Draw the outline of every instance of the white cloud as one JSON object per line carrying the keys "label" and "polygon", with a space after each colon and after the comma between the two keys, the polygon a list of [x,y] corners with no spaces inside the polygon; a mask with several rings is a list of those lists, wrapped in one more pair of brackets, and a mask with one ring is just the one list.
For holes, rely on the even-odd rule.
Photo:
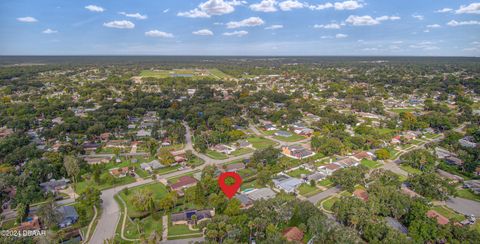
{"label": "white cloud", "polygon": [[336,23],[329,23],[331,24],[321,25],[315,24],[314,27],[315,28],[332,29],[340,29],[341,27],[341,25]]}
{"label": "white cloud", "polygon": [[432,50],[436,50],[440,48],[436,46],[435,47],[435,43],[430,41],[424,41],[414,44],[408,46],[411,48],[415,49]]}
{"label": "white cloud", "polygon": [[38,22],[38,20],[37,19],[33,17],[28,16],[26,17],[21,17],[17,18],[17,21],[27,23],[31,23]]}
{"label": "white cloud", "polygon": [[450,8],[442,8],[444,9],[440,9],[434,12],[438,13],[444,13],[451,12],[454,10]]}
{"label": "white cloud", "polygon": [[412,17],[418,20],[423,20],[424,18],[424,16],[423,15],[413,14]]}
{"label": "white cloud", "polygon": [[394,41],[391,43],[396,44],[401,44],[404,42],[402,41]]}
{"label": "white cloud", "polygon": [[449,26],[456,27],[456,26],[471,25],[480,25],[480,21],[473,20],[467,21],[460,21],[452,20],[446,24]]}
{"label": "white cloud", "polygon": [[227,2],[227,3],[233,6],[238,6],[247,4],[247,1],[243,1],[234,0]]}
{"label": "white cloud", "polygon": [[461,5],[460,8],[455,11],[456,14],[480,14],[480,3],[472,3],[468,5]]}
{"label": "white cloud", "polygon": [[177,16],[193,18],[207,18],[216,15],[222,15],[231,13],[235,10],[234,6],[239,5],[240,1],[225,2],[224,0],[209,0],[199,4],[197,8],[184,12],[178,12]]}
{"label": "white cloud", "polygon": [[262,25],[265,23],[261,18],[257,17],[252,17],[239,21],[233,21],[229,22],[226,24],[228,29],[238,28],[243,27],[250,27]]}
{"label": "white cloud", "polygon": [[345,22],[355,26],[366,26],[377,25],[381,23],[382,21],[391,20],[398,20],[401,18],[397,16],[383,16],[375,18],[371,17],[372,16],[366,15],[362,16],[350,15],[346,20]]}
{"label": "white cloud", "polygon": [[334,4],[335,10],[352,10],[360,8],[364,7],[363,6],[363,4],[358,1],[351,0],[349,1],[339,2],[335,2]]}
{"label": "white cloud", "polygon": [[439,28],[442,26],[438,24],[430,24],[432,25],[428,25],[425,27],[430,28]]}
{"label": "white cloud", "polygon": [[195,9],[185,12],[180,12],[176,15],[181,17],[196,18],[208,18],[211,16],[206,13],[196,8]]}
{"label": "white cloud", "polygon": [[163,10],[163,13],[167,13],[171,10],[167,8],[168,9]]}
{"label": "white cloud", "polygon": [[157,30],[151,30],[147,32],[145,32],[145,34],[146,36],[151,37],[169,38],[173,38],[174,36],[173,34]]}
{"label": "white cloud", "polygon": [[312,10],[322,10],[330,8],[332,8],[335,6],[331,3],[328,2],[324,4],[313,5],[309,5],[309,8]]}
{"label": "white cloud", "polygon": [[267,27],[264,29],[271,30],[280,29],[284,27],[283,25],[272,25]]}
{"label": "white cloud", "polygon": [[332,36],[322,36],[319,38],[324,39],[330,39],[334,37]]}
{"label": "white cloud", "polygon": [[197,31],[192,32],[192,34],[196,35],[207,36],[211,36],[215,34],[210,30],[208,29],[202,29]]}
{"label": "white cloud", "polygon": [[234,36],[241,37],[247,35],[248,33],[249,32],[245,31],[241,30],[243,31],[239,31],[227,32],[223,33],[223,35],[228,36]]}
{"label": "white cloud", "polygon": [[95,5],[87,5],[89,6],[85,6],[85,10],[86,9],[92,12],[104,12],[105,10],[105,9],[99,6]]}
{"label": "white cloud", "polygon": [[277,3],[276,0],[262,0],[260,3],[252,4],[249,6],[251,10],[261,12],[276,12],[277,10],[278,9],[274,6],[278,4]]}
{"label": "white cloud", "polygon": [[299,9],[304,7],[305,5],[302,3],[296,0],[288,0],[280,3],[279,6],[282,11],[289,11],[293,9]]}
{"label": "white cloud", "polygon": [[46,28],[43,32],[42,30],[42,33],[47,34],[54,34],[59,32],[57,30],[53,30],[49,28],[47,30]]}
{"label": "white cloud", "polygon": [[125,20],[121,20],[117,21],[113,21],[102,24],[106,27],[112,28],[125,29],[133,29],[135,26],[135,24],[129,21]]}
{"label": "white cloud", "polygon": [[147,15],[143,15],[139,13],[133,13],[119,12],[119,14],[124,15],[124,16],[138,19],[143,20],[148,18],[148,16]]}
{"label": "white cloud", "polygon": [[348,35],[347,34],[343,34],[339,33],[340,34],[336,34],[335,37],[335,38],[339,39],[348,37]]}

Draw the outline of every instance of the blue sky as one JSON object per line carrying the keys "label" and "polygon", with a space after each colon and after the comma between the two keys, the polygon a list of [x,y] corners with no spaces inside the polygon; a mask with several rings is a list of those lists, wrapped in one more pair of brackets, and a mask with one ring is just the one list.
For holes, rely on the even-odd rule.
{"label": "blue sky", "polygon": [[1,0],[0,5],[0,55],[285,55],[377,55],[480,56],[480,2],[459,0],[367,0],[363,1],[295,0],[130,0],[81,0]]}

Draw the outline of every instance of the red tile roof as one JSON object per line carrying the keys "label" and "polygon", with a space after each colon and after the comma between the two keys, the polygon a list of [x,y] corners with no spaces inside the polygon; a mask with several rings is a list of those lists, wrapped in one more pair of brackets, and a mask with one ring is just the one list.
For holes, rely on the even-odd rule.
{"label": "red tile roof", "polygon": [[356,189],[353,193],[353,195],[364,201],[368,201],[368,194],[365,190],[361,189]]}
{"label": "red tile roof", "polygon": [[436,218],[438,224],[441,225],[445,225],[449,223],[449,219],[444,216],[440,214],[434,210],[429,210],[427,213],[427,217],[432,218]]}
{"label": "red tile roof", "polygon": [[304,234],[303,231],[296,227],[290,227],[286,229],[283,232],[282,236],[289,241],[294,241],[301,242],[303,239]]}

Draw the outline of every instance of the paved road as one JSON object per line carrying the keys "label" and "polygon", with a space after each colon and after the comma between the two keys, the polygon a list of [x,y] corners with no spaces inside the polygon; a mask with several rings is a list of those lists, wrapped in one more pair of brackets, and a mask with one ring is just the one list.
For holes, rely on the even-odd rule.
{"label": "paved road", "polygon": [[318,202],[331,196],[336,194],[341,191],[340,187],[336,186],[328,189],[315,195],[308,198],[308,202],[309,201],[314,204],[318,203]]}
{"label": "paved road", "polygon": [[478,218],[480,218],[480,202],[475,201],[462,198],[450,198],[449,200],[445,201],[446,205],[456,211],[463,214],[468,215],[473,215],[477,217]]}
{"label": "paved road", "polygon": [[[128,187],[129,188],[153,182],[150,178],[142,181],[133,183],[102,191],[102,207],[103,211],[92,237],[89,243],[96,244],[103,244],[104,239],[114,237],[117,224],[120,218],[120,208],[114,199],[114,196],[120,191]],[[186,141],[185,150],[191,150],[193,154],[205,161],[204,164],[194,169],[186,169],[163,175],[156,177],[160,180],[169,178],[197,170],[201,170],[208,165],[213,164],[217,165],[241,159],[245,159],[251,157],[254,153],[250,153],[222,160],[212,159],[203,154],[196,152],[193,148],[190,128],[185,122],[186,132]],[[187,242],[167,242],[170,243],[189,243]],[[194,239],[183,240],[183,241],[194,240]]]}
{"label": "paved road", "polygon": [[[0,215],[6,220],[16,218],[17,214],[18,213],[14,210],[8,209],[10,210],[6,210]],[[69,198],[67,199],[56,201],[56,204],[60,206],[63,205],[67,205],[75,202],[73,198]],[[42,204],[37,204],[39,205],[31,206],[29,210],[30,212],[28,213],[34,214],[38,210],[41,205]]]}

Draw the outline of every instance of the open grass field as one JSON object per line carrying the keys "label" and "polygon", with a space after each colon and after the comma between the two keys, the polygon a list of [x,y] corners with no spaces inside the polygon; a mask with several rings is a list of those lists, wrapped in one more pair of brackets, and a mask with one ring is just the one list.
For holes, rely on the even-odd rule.
{"label": "open grass field", "polygon": [[480,195],[478,195],[474,194],[471,190],[467,189],[461,189],[456,191],[459,197],[463,198],[480,202]]}
{"label": "open grass field", "polygon": [[145,70],[141,71],[140,75],[141,77],[158,78],[160,79],[172,77],[179,77],[197,79],[207,78],[220,79],[227,79],[232,77],[228,75],[217,69],[176,69],[172,70]]}
{"label": "open grass field", "polygon": [[305,139],[305,138],[306,137],[295,134],[292,134],[292,136],[288,137],[278,136],[274,136],[275,139],[287,142],[294,142],[299,141]]}
{"label": "open grass field", "polygon": [[382,164],[378,162],[371,160],[363,159],[361,162],[361,164],[367,167],[372,169],[377,168],[381,166],[382,166]]}
{"label": "open grass field", "polygon": [[410,166],[402,164],[402,165],[399,166],[400,168],[404,170],[410,174],[421,174],[421,171],[418,169],[413,168]]}
{"label": "open grass field", "polygon": [[298,190],[300,195],[305,196],[303,197],[308,197],[313,195],[316,194],[321,191],[319,188],[312,186],[309,184],[303,184],[299,186]]}
{"label": "open grass field", "polygon": [[[80,193],[82,193],[86,189],[91,186],[95,187],[100,190],[104,190],[107,189],[112,188],[115,186],[119,186],[132,183],[135,182],[135,178],[130,176],[125,176],[127,177],[119,178],[115,178],[115,181],[113,182],[102,181],[100,184],[95,182],[92,180],[85,180],[77,183],[75,187],[75,192]],[[102,177],[107,177],[105,176],[109,174],[109,172],[104,172],[100,177],[102,180]]]}
{"label": "open grass field", "polygon": [[241,148],[239,149],[238,149],[231,153],[232,156],[237,156],[246,154],[254,151],[253,149],[249,148]]}
{"label": "open grass field", "polygon": [[457,221],[459,222],[464,220],[466,218],[461,214],[457,213],[451,209],[445,206],[434,206],[432,209],[436,211],[447,218],[451,221]]}
{"label": "open grass field", "polygon": [[131,217],[135,217],[141,215],[141,212],[136,209],[133,204],[132,199],[135,195],[135,191],[136,192],[142,189],[148,189],[152,191],[153,192],[154,200],[158,201],[167,195],[168,193],[166,186],[161,183],[150,183],[152,184],[148,184],[133,188],[129,189],[128,192],[128,196],[124,191],[120,192],[120,196],[125,202],[127,206],[128,211],[128,215]]}
{"label": "open grass field", "polygon": [[332,211],[332,208],[335,202],[339,200],[339,198],[337,197],[331,197],[327,199],[322,202],[322,205],[324,209],[328,211]]}
{"label": "open grass field", "polygon": [[264,149],[270,146],[273,146],[277,144],[277,143],[268,139],[261,137],[251,137],[253,138],[248,138],[247,141],[251,143],[254,148],[259,149]]}
{"label": "open grass field", "polygon": [[151,215],[142,219],[138,222],[138,226],[137,227],[137,223],[133,222],[134,221],[127,220],[125,231],[124,233],[126,238],[133,239],[140,239],[141,235],[142,234],[137,231],[139,230],[147,236],[151,236],[149,235],[154,231],[156,231],[159,236],[161,236],[163,231],[162,217],[160,213],[156,212],[153,216]]}
{"label": "open grass field", "polygon": [[228,158],[228,156],[222,153],[208,149],[207,148],[206,155],[209,157],[213,159],[219,159],[217,160],[226,159]]}
{"label": "open grass field", "polygon": [[289,176],[297,178],[300,178],[302,174],[304,174],[306,175],[312,172],[306,169],[300,168],[297,169],[296,169],[287,173]]}
{"label": "open grass field", "polygon": [[403,112],[414,112],[420,110],[420,108],[412,107],[408,107],[404,108],[394,108],[389,110],[391,111],[399,114]]}

